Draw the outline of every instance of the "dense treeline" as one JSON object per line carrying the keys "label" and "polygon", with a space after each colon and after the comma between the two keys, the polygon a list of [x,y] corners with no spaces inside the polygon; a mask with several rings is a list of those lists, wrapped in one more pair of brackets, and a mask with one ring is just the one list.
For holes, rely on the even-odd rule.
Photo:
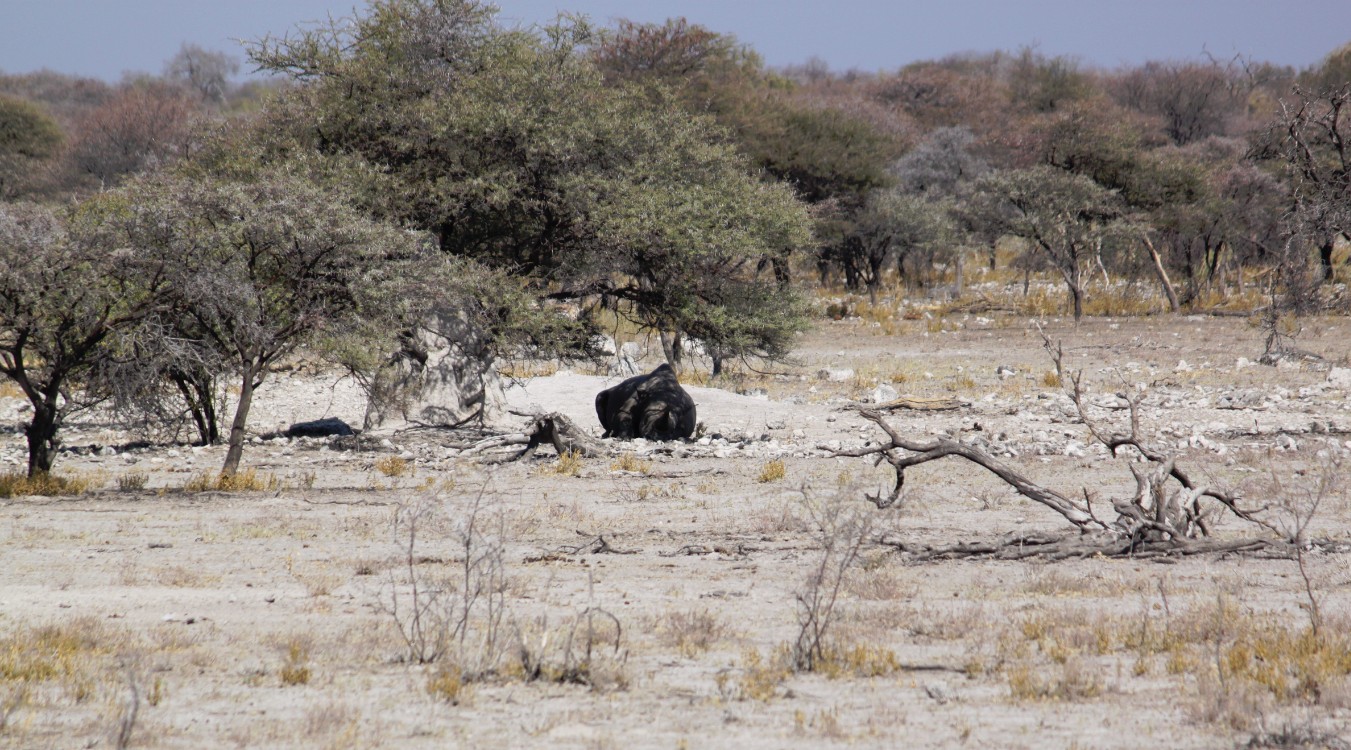
{"label": "dense treeline", "polygon": [[237,83],[238,59],[186,44],[158,76],[135,76],[115,85],[45,72],[0,76],[0,371],[20,386],[36,411],[28,430],[31,473],[50,470],[60,424],[73,410],[104,402],[143,416],[189,420],[204,443],[223,439],[215,416],[227,381],[238,390],[225,473],[237,470],[251,395],[278,359],[303,346],[343,363],[376,391],[393,363],[425,360],[426,321],[454,319],[475,332],[465,356],[584,356],[616,318],[660,335],[667,358],[678,367],[687,341],[697,338],[718,369],[725,358],[782,358],[806,323],[805,285],[840,285],[875,298],[889,288],[961,293],[964,268],[1008,268],[1057,278],[1077,319],[1100,278],[1147,285],[1163,309],[1200,309],[1231,293],[1260,288],[1273,309],[1326,305],[1345,298],[1345,246],[1351,225],[1351,165],[1346,149],[1351,45],[1299,72],[1243,58],[1172,60],[1107,72],[1029,50],[949,57],[876,73],[834,73],[818,61],[776,71],[735,39],[681,20],[597,28],[575,17],[538,30],[506,27],[478,0],[376,0],[354,17],[247,44],[249,66],[275,74],[266,82]]}

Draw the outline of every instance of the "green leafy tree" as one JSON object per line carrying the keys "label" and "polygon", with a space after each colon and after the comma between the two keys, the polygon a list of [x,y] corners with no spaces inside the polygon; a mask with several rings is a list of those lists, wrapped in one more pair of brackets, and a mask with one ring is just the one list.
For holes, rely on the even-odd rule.
{"label": "green leafy tree", "polygon": [[1075,321],[1082,319],[1086,268],[1102,252],[1105,242],[1128,233],[1123,225],[1120,201],[1114,193],[1086,177],[1045,166],[1027,169],[996,171],[981,178],[977,184],[991,214],[1000,217],[998,228],[1008,234],[1025,239],[1059,272],[1069,293]]}
{"label": "green leafy tree", "polygon": [[[708,342],[733,356],[781,352],[801,321],[789,327],[744,325],[768,299],[754,292],[756,258],[809,242],[810,218],[786,188],[760,183],[711,119],[692,115],[638,87],[608,85],[584,48],[593,35],[586,23],[571,21],[539,32],[503,28],[496,23],[493,7],[470,0],[385,0],[344,26],[310,29],[282,39],[264,39],[251,48],[251,58],[264,69],[290,74],[299,84],[290,101],[273,112],[272,128],[291,140],[282,150],[354,155],[371,167],[364,203],[379,215],[432,232],[443,252],[515,274],[528,281],[538,300],[613,307],[657,330],[684,330],[699,322]],[[773,318],[781,307],[757,311]]]}
{"label": "green leafy tree", "polygon": [[[692,113],[709,115],[730,134],[731,142],[765,178],[789,185],[800,199],[819,208],[818,237],[827,247],[827,258],[837,258],[844,250],[850,216],[862,208],[870,191],[891,185],[892,178],[886,167],[899,155],[902,144],[898,136],[866,118],[820,98],[765,69],[760,58],[729,35],[720,34],[677,18],[658,25],[621,20],[615,29],[602,33],[592,47],[592,57],[612,85],[637,85],[653,92],[653,105],[670,107],[673,103]],[[768,257],[782,286],[788,282],[788,254],[795,247],[784,247]]]}

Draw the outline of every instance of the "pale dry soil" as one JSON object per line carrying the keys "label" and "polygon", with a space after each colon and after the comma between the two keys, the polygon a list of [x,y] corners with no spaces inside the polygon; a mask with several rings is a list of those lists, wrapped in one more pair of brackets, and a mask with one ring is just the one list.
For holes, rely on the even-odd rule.
{"label": "pale dry soil", "polygon": [[[1316,698],[1282,699],[1254,685],[1217,684],[1220,657],[1200,645],[1153,653],[1131,645],[1130,633],[1182,622],[1272,621],[1297,632],[1308,625],[1311,595],[1325,623],[1351,622],[1351,557],[1311,552],[1303,561],[1208,556],[1162,561],[1095,559],[1059,563],[971,561],[916,563],[885,542],[942,544],[1069,530],[1063,519],[955,458],[913,469],[900,506],[880,512],[861,498],[891,482],[886,467],[831,454],[882,436],[849,407],[885,384],[914,399],[961,399],[962,409],[940,412],[896,411],[889,420],[908,436],[949,434],[981,444],[1037,481],[1072,495],[1094,492],[1100,514],[1135,487],[1125,461],[1096,448],[1062,392],[1044,374],[1053,367],[1030,320],[964,317],[961,330],[886,336],[858,320],[824,323],[801,341],[798,361],[767,374],[743,373],[715,388],[693,386],[704,439],[675,445],[614,444],[615,456],[583,459],[576,475],[560,472],[553,450],[493,467],[461,454],[445,432],[381,429],[364,450],[335,451],[326,439],[256,439],[244,459],[274,486],[264,491],[187,493],[184,483],[219,466],[223,450],[163,442],[137,448],[119,427],[90,417],[72,428],[57,470],[100,481],[103,488],[76,498],[0,499],[0,747],[116,747],[121,723],[130,747],[804,747],[1217,748],[1292,726],[1333,738],[1351,728],[1351,694],[1339,676]],[[1182,317],[1048,322],[1047,333],[1064,344],[1066,368],[1083,372],[1100,419],[1122,426],[1119,394],[1145,389],[1142,427],[1196,475],[1241,493],[1275,522],[1294,522],[1328,461],[1351,452],[1351,400],[1321,365],[1249,365],[1261,354],[1262,335],[1239,318]],[[498,637],[554,656],[588,610],[601,629],[584,684],[525,679],[514,669],[440,693],[428,688],[439,666],[413,664],[388,603],[408,594],[407,535],[395,521],[400,511],[430,498],[443,514],[420,529],[413,566],[424,583],[461,571],[457,536],[473,504],[503,547],[505,609]],[[797,596],[823,557],[816,517],[833,503],[868,518],[871,533],[841,590],[831,642],[860,649],[832,674],[789,674],[776,667],[799,630]],[[335,416],[360,425],[362,402],[352,383],[298,368],[265,383],[252,422],[259,437],[296,421]],[[507,391],[513,408],[559,410],[599,435],[591,398],[615,379],[578,370],[525,379]],[[1351,324],[1335,317],[1307,322],[1299,344],[1346,368]],[[1311,524],[1315,536],[1346,540],[1351,503],[1344,483],[1325,492]],[[22,462],[22,403],[4,398],[4,461]],[[1218,512],[1211,529],[1221,539],[1260,533]],[[1086,642],[1041,637],[1047,622],[1098,634]],[[41,634],[78,635],[63,656]],[[18,666],[53,648],[46,671]],[[506,414],[497,430],[519,429],[526,419]],[[140,476],[144,489],[118,489],[120,478]]]}

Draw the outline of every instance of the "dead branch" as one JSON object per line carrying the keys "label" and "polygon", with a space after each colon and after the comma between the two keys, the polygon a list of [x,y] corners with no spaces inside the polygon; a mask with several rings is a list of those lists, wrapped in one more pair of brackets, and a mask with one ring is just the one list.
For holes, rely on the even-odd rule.
{"label": "dead branch", "polygon": [[[1136,498],[1139,513],[1125,513],[1121,515],[1134,519],[1151,514],[1155,516],[1152,528],[1175,536],[1188,537],[1193,529],[1207,536],[1209,531],[1201,515],[1200,498],[1209,497],[1225,506],[1238,518],[1275,532],[1280,531],[1271,524],[1255,516],[1264,509],[1244,510],[1238,506],[1239,498],[1219,489],[1196,484],[1187,472],[1177,464],[1176,458],[1150,445],[1141,435],[1139,405],[1144,394],[1139,392],[1130,394],[1127,398],[1129,413],[1129,434],[1109,432],[1089,414],[1085,404],[1081,373],[1072,373],[1067,391],[1081,419],[1093,438],[1106,447],[1114,457],[1120,448],[1133,448],[1157,469],[1147,475],[1148,492],[1142,483]],[[1169,496],[1164,489],[1169,478],[1182,487]],[[1163,510],[1169,503],[1176,504],[1176,514],[1171,516]],[[1137,484],[1146,481],[1133,465],[1132,472],[1136,474]],[[1121,505],[1117,504],[1116,509],[1121,512]]]}
{"label": "dead branch", "polygon": [[[1296,560],[1301,551],[1298,546],[1284,541],[1264,538],[1248,538],[1222,541],[1209,539],[1141,541],[1110,534],[1030,535],[1009,534],[996,541],[936,546],[911,544],[898,540],[883,539],[881,543],[895,549],[913,562],[973,559],[1019,560],[1038,559],[1050,562],[1063,560],[1095,558],[1123,558],[1152,560],[1163,562],[1198,555],[1244,555],[1269,559]],[[1351,552],[1351,544],[1329,540],[1320,540],[1306,544],[1307,548],[1330,554]]]}
{"label": "dead branch", "polygon": [[911,410],[920,411],[949,411],[968,407],[972,404],[956,399],[918,399],[902,397],[884,403],[871,406],[855,405],[850,407],[858,410],[870,409],[877,411]]}
{"label": "dead branch", "polygon": [[718,554],[729,557],[743,558],[748,556],[755,549],[739,543],[735,548],[719,545],[711,545],[695,544],[685,545],[670,553],[657,553],[661,557],[692,556],[700,556],[714,554]]}
{"label": "dead branch", "polygon": [[[522,433],[490,439],[481,444],[482,448],[476,447],[475,452],[509,444],[516,445],[524,443],[525,447],[514,455],[499,461],[504,462],[516,461],[529,456],[542,444],[551,444],[559,456],[569,452],[583,456],[607,455],[608,450],[599,439],[592,437],[565,415],[555,412],[532,416],[532,421]],[[500,441],[495,444],[488,445],[494,441]]]}
{"label": "dead branch", "polygon": [[592,554],[622,554],[626,555],[637,554],[638,550],[622,550],[614,547],[601,535],[597,535],[580,545],[563,545],[557,548],[554,552],[569,555]]}
{"label": "dead branch", "polygon": [[878,425],[890,438],[891,444],[837,452],[837,456],[876,456],[878,461],[885,460],[893,466],[896,472],[896,483],[889,497],[868,495],[868,499],[880,509],[888,508],[896,502],[903,488],[904,473],[907,468],[950,456],[958,456],[978,465],[994,474],[1026,497],[1050,507],[1083,531],[1106,531],[1110,526],[1095,517],[1087,503],[1080,503],[1052,490],[1038,485],[979,449],[942,437],[926,442],[905,439],[874,410],[861,411],[861,416]]}

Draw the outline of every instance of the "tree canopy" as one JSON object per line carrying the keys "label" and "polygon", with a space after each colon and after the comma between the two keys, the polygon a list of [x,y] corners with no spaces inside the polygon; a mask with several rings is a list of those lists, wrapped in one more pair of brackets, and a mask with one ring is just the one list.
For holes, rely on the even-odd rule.
{"label": "tree canopy", "polygon": [[300,84],[288,103],[274,111],[272,123],[285,125],[298,147],[329,155],[355,155],[374,168],[369,201],[379,215],[433,232],[442,251],[512,271],[530,280],[540,299],[611,307],[655,331],[699,328],[709,343],[732,354],[780,355],[800,321],[786,326],[747,325],[763,303],[753,271],[756,259],[810,242],[810,218],[786,186],[759,181],[714,121],[673,106],[654,105],[651,92],[629,85],[609,85],[584,51],[593,31],[584,21],[567,20],[537,33],[498,26],[492,7],[470,0],[385,0],[347,25],[309,29],[287,38],[263,40],[251,48],[252,59],[264,69],[289,74]]}

